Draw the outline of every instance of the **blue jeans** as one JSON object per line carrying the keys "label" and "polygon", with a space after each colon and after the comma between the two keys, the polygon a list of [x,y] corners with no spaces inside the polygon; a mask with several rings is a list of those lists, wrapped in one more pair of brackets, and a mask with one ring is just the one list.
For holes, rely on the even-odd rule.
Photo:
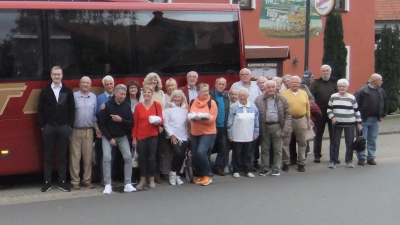
{"label": "blue jeans", "polygon": [[367,120],[362,122],[363,132],[363,136],[367,141],[367,146],[366,148],[368,152],[367,158],[365,155],[365,150],[361,152],[357,152],[357,158],[360,159],[365,159],[370,160],[375,158],[374,153],[375,155],[376,149],[376,140],[378,135],[379,127],[380,122],[378,117],[368,117]]}
{"label": "blue jeans", "polygon": [[191,135],[191,151],[193,158],[193,167],[197,168],[199,169],[198,174],[201,176],[210,176],[211,174],[211,165],[210,160],[207,154],[208,152],[211,148],[214,142],[216,135],[217,134],[205,134],[207,135],[203,135],[197,136]]}
{"label": "blue jeans", "polygon": [[[124,160],[124,183],[127,184],[131,184],[132,166],[132,157],[129,142],[127,136],[121,136],[123,137],[118,137],[112,138],[115,140],[119,150],[120,150]],[[106,186],[108,184],[112,185],[111,184],[111,157],[112,147],[107,139],[103,136],[102,138],[103,156],[103,175]]]}

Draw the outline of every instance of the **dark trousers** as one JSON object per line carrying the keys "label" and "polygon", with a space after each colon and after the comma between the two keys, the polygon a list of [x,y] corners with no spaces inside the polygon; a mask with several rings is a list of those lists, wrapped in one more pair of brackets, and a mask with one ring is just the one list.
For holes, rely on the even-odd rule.
{"label": "dark trousers", "polygon": [[314,128],[314,131],[316,135],[314,139],[314,148],[313,150],[314,154],[314,158],[319,159],[322,157],[321,151],[322,143],[322,139],[324,132],[326,123],[328,123],[328,130],[330,139],[330,143],[332,143],[332,132],[331,134],[332,128],[332,124],[331,119],[328,118],[327,113],[327,109],[325,108],[321,108],[322,115],[316,120]]}
{"label": "dark trousers", "polygon": [[221,128],[217,127],[217,129],[216,138],[213,147],[213,151],[211,152],[216,152],[217,154],[215,162],[215,166],[220,168],[223,169],[228,165],[229,157],[227,145],[228,140],[227,137],[227,129],[225,128]]}
{"label": "dark trousers", "polygon": [[345,142],[346,146],[345,161],[346,163],[351,162],[352,162],[353,156],[353,151],[351,147],[352,143],[354,139],[355,126],[341,127],[343,126],[333,126],[333,131],[332,135],[333,137],[333,141],[331,142],[330,155],[330,162],[338,162],[340,144],[342,131],[344,130]]}
{"label": "dark trousers", "polygon": [[176,144],[171,143],[171,139],[166,140],[169,142],[172,148],[173,152],[172,164],[171,169],[172,172],[179,172],[183,164],[185,158],[185,154],[187,147],[187,141],[184,141],[180,143],[179,142]]}
{"label": "dark trousers", "polygon": [[252,149],[253,141],[249,141],[251,142],[232,142],[233,154],[232,152],[233,172],[235,173],[240,171],[241,165],[244,173],[246,174],[250,172],[251,162],[251,156],[253,153]]}
{"label": "dark trousers", "polygon": [[54,125],[46,124],[42,131],[43,142],[44,148],[44,176],[45,182],[51,182],[53,152],[56,150],[57,152],[57,160],[58,168],[59,182],[66,180],[67,160],[67,151],[71,130],[68,125]]}
{"label": "dark trousers", "polygon": [[150,137],[140,140],[137,141],[137,146],[136,146],[139,157],[138,156],[139,163],[140,175],[143,177],[148,175],[149,176],[154,176],[156,171],[156,154],[157,148],[158,136],[152,136],[154,137]]}

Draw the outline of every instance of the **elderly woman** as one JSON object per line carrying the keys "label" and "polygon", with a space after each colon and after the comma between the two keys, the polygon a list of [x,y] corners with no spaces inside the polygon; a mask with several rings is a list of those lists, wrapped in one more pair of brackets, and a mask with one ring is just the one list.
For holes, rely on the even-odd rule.
{"label": "elderly woman", "polygon": [[164,94],[163,99],[164,104],[163,107],[166,108],[171,107],[171,102],[173,102],[171,98],[172,92],[175,90],[177,90],[177,83],[175,79],[171,78],[169,78],[166,82],[166,91],[168,91]]}
{"label": "elderly woman", "polygon": [[238,89],[234,88],[231,88],[229,91],[230,107],[231,108],[233,104],[237,103],[238,99]]}
{"label": "elderly woman", "polygon": [[[156,151],[158,139],[159,130],[159,126],[163,123],[163,117],[162,108],[160,103],[152,100],[154,89],[148,85],[145,85],[143,88],[142,93],[144,101],[138,104],[136,107],[134,115],[134,125],[131,135],[133,139],[132,144],[136,148],[139,155],[140,183],[136,186],[137,190],[142,190],[144,185],[146,181],[146,176],[150,176],[149,181],[150,188],[155,188],[154,178],[156,171]],[[150,123],[150,116],[157,116],[161,118],[161,120]]]}
{"label": "elderly woman", "polygon": [[282,78],[280,77],[273,77],[272,80],[275,81],[276,85],[276,93],[277,93],[279,94],[281,90],[282,84]]}
{"label": "elderly woman", "polygon": [[228,138],[232,143],[233,154],[232,158],[233,170],[233,177],[238,178],[240,177],[239,172],[242,161],[243,163],[243,171],[248,177],[252,178],[255,176],[250,172],[251,162],[252,148],[252,144],[253,140],[257,139],[259,135],[259,113],[257,108],[254,103],[248,101],[248,96],[249,94],[247,88],[240,88],[239,91],[239,102],[236,104],[234,104],[229,114],[228,121]]}
{"label": "elderly woman", "polygon": [[214,100],[212,100],[209,94],[209,85],[202,83],[197,86],[198,96],[194,100],[190,107],[190,114],[194,115],[190,120],[190,124],[191,128],[190,132],[191,136],[191,149],[193,157],[193,162],[194,168],[199,169],[197,172],[200,176],[193,182],[205,186],[212,182],[211,176],[211,167],[209,159],[207,153],[210,148],[212,148],[216,135],[216,120],[218,111],[216,103]]}
{"label": "elderly woman", "polygon": [[[162,106],[164,105],[163,100],[164,96],[164,92],[162,90],[162,85],[161,80],[157,73],[152,72],[148,74],[147,74],[145,78],[144,79],[143,86],[148,85],[153,90],[152,101],[156,101],[160,103]],[[140,102],[144,101],[143,100],[143,97],[141,95]]]}
{"label": "elderly woman", "polygon": [[171,107],[164,109],[164,125],[166,136],[171,147],[173,151],[173,154],[171,170],[169,173],[169,183],[172,185],[181,185],[184,183],[177,174],[181,168],[183,164],[185,156],[187,145],[188,134],[187,123],[188,111],[186,102],[186,98],[184,94],[181,90],[174,90],[171,95],[171,98],[168,104],[171,104]]}
{"label": "elderly woman", "polygon": [[351,147],[352,143],[354,139],[354,131],[355,125],[357,125],[357,129],[361,131],[362,127],[361,122],[360,112],[358,110],[358,105],[354,96],[347,92],[349,84],[348,80],[344,79],[340,79],[337,83],[338,89],[338,93],[332,94],[328,103],[328,107],[327,112],[328,116],[332,121],[333,128],[332,135],[333,135],[332,142],[330,148],[330,163],[328,167],[333,169],[336,168],[336,163],[338,160],[340,143],[342,131],[344,130],[346,149],[345,160],[347,168],[354,168],[352,161],[353,155],[353,151]]}
{"label": "elderly woman", "polygon": [[130,94],[126,96],[125,100],[131,107],[132,114],[134,113],[136,105],[139,103],[139,100],[141,96],[140,87],[138,82],[133,80],[127,83],[127,88],[129,93]]}

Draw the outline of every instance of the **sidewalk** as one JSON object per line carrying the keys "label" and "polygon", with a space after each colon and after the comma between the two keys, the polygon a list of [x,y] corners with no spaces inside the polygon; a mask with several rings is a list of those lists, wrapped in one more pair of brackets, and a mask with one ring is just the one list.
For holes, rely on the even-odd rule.
{"label": "sidewalk", "polygon": [[[54,200],[78,198],[92,196],[97,196],[102,195],[103,188],[99,184],[95,184],[96,188],[94,189],[88,189],[81,186],[81,190],[66,192],[59,190],[54,182],[51,190],[45,193],[40,192],[41,184],[42,186],[41,176],[27,176],[22,176],[21,180],[14,181],[13,186],[3,187],[0,186],[0,206],[5,205],[35,202]],[[400,134],[400,115],[394,115],[392,116],[388,116],[381,124],[379,135]],[[310,172],[319,171],[326,168],[325,163],[317,164],[311,163],[311,159],[309,159],[306,172]],[[226,182],[232,182],[237,179],[229,175],[223,177],[219,176],[213,176],[213,183]],[[159,188],[173,188],[165,181],[162,185],[158,185],[155,191]],[[123,187],[123,183],[118,183],[117,187],[113,188],[115,192],[121,191],[121,187]],[[286,174],[291,174],[297,172],[293,169]],[[345,154],[342,148],[344,144],[341,144],[341,155]],[[323,157],[324,160],[328,160],[326,153]],[[328,137],[327,133],[326,131],[324,137]],[[326,146],[328,142],[324,141],[324,145]],[[390,135],[384,139],[389,138],[391,143]],[[393,138],[397,138],[397,135],[393,135]],[[186,182],[185,185],[189,185]]]}

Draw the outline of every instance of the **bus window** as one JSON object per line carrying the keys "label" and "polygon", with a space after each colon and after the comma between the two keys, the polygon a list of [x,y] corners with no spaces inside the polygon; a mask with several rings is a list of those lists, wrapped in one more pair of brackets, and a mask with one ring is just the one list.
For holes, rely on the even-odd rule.
{"label": "bus window", "polygon": [[44,27],[40,22],[41,16],[38,10],[0,10],[0,78],[33,78],[42,76],[43,72],[42,61],[42,57],[43,51],[40,37]]}

